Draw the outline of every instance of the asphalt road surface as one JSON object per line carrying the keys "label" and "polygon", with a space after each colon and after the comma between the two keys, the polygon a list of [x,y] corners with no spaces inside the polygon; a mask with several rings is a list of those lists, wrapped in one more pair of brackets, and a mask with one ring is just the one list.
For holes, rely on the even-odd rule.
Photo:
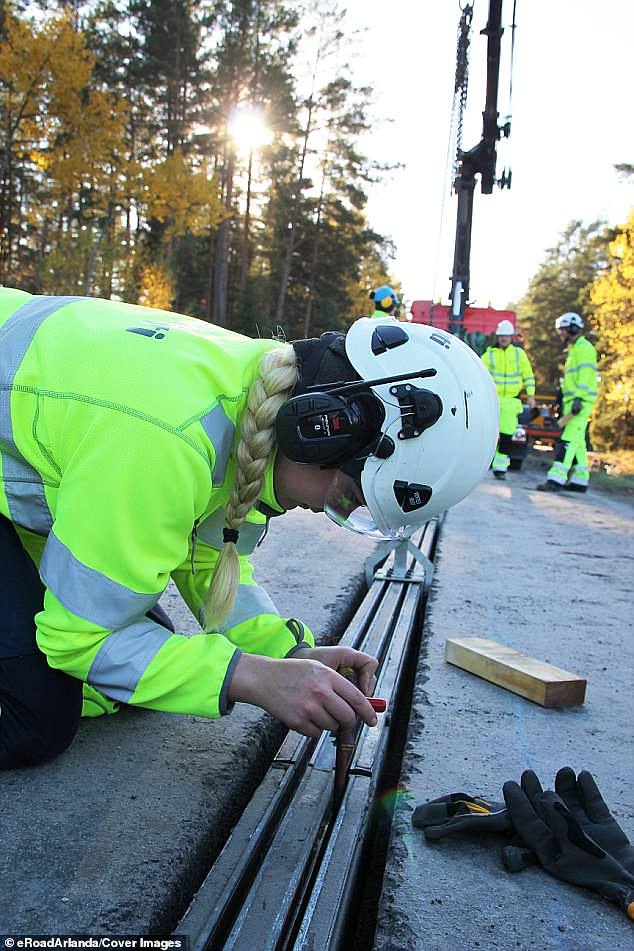
{"label": "asphalt road surface", "polygon": [[[564,765],[591,770],[615,816],[634,842],[634,639],[632,635],[632,583],[634,572],[634,529],[632,499],[597,493],[549,495],[535,491],[536,471],[511,473],[503,484],[488,476],[476,492],[449,512],[443,529],[409,729],[375,941],[376,951],[494,951],[551,951],[609,951],[634,947],[634,924],[619,909],[590,892],[562,883],[536,867],[511,876],[501,863],[502,840],[497,836],[453,838],[430,844],[410,822],[414,806],[453,791],[502,800],[502,784],[530,767],[552,789],[556,771]],[[587,678],[586,703],[577,707],[548,710],[443,661],[446,637],[484,636]]]}

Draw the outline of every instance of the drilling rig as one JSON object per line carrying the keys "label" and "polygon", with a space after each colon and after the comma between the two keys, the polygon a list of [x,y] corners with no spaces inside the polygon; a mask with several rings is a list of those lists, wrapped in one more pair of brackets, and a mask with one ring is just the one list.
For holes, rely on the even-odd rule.
{"label": "drilling rig", "polygon": [[[437,304],[432,301],[414,301],[411,310],[413,320],[442,328],[466,340],[480,354],[487,338],[502,319],[510,319],[516,325],[515,312],[469,306],[471,240],[474,194],[478,175],[482,194],[491,194],[495,185],[501,188],[510,188],[512,171],[505,169],[500,177],[496,180],[497,143],[502,138],[508,138],[511,129],[510,116],[503,123],[499,124],[498,97],[502,28],[502,0],[489,0],[488,21],[481,33],[487,37],[487,65],[486,96],[481,140],[468,151],[462,150],[462,124],[467,95],[468,75],[468,53],[473,12],[473,3],[462,6],[458,34],[452,127],[456,122],[456,157],[453,187],[457,195],[457,209],[453,266],[448,304]],[[515,27],[515,4],[514,0],[511,45],[513,50]]]}

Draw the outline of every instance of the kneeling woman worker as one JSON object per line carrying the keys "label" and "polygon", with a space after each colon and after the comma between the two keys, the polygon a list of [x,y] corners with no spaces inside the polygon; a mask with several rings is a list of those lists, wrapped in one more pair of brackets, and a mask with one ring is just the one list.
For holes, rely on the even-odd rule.
{"label": "kneeling woman worker", "polygon": [[[402,325],[392,318],[356,320],[346,335],[334,333],[292,344],[250,339],[192,318],[105,300],[68,297],[37,297],[2,287],[0,299],[0,768],[36,763],[62,752],[74,738],[80,717],[115,711],[120,703],[212,718],[228,713],[236,700],[255,704],[306,735],[353,724],[356,714],[370,725],[377,719],[366,697],[373,688],[376,659],[348,647],[315,647],[312,633],[298,620],[281,618],[265,592],[254,583],[247,556],[265,530],[267,518],[297,506],[323,510],[344,527],[382,537],[404,536],[469,493],[489,466],[497,435],[496,391],[482,362],[459,340],[422,325]],[[191,638],[174,632],[157,603],[171,576],[202,629]],[[359,690],[336,671],[342,664],[357,669]]]}

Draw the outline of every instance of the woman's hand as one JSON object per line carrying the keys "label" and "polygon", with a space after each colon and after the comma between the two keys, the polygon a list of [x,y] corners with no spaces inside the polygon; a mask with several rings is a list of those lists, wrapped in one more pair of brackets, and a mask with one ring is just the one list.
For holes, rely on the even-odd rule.
{"label": "woman's hand", "polygon": [[376,679],[375,673],[378,666],[377,659],[368,654],[349,647],[339,646],[318,646],[310,648],[301,648],[292,655],[292,659],[310,659],[319,661],[323,664],[335,670],[341,667],[350,667],[354,669],[357,677],[358,687],[365,696],[371,696],[374,690]]}
{"label": "woman's hand", "polygon": [[[353,729],[358,715],[370,726],[377,725],[376,715],[362,691],[336,672],[335,668],[342,665],[354,667],[367,685],[373,682],[377,661],[369,655],[347,648],[307,648],[297,652],[292,658],[277,660],[256,655],[242,654],[234,670],[228,693],[229,700],[246,702],[261,707],[291,728],[307,736],[318,737],[323,730]],[[305,656],[319,651],[319,659]],[[322,652],[326,652],[327,664],[321,657]]]}

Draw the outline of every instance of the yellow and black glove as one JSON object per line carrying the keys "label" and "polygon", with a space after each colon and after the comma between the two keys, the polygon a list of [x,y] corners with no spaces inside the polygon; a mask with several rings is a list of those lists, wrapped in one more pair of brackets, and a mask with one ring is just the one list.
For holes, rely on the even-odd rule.
{"label": "yellow and black glove", "polygon": [[429,840],[437,840],[451,835],[463,833],[511,833],[513,829],[504,802],[496,802],[477,796],[471,796],[465,793],[453,793],[430,801],[417,807],[412,816],[413,825],[424,830],[425,837]]}

